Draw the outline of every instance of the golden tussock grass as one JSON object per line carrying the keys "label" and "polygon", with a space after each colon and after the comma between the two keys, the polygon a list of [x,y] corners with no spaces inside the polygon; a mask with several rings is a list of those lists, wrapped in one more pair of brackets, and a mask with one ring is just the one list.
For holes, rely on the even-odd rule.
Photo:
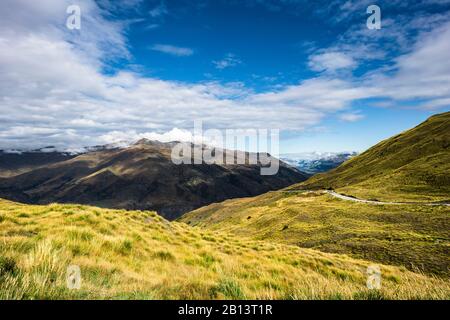
{"label": "golden tussock grass", "polygon": [[[75,205],[31,206],[0,200],[0,299],[7,299],[447,299],[450,295],[450,285],[446,280],[411,272],[403,268],[382,265],[382,286],[380,290],[369,290],[366,286],[366,270],[370,262],[293,246],[252,240],[220,232],[206,231],[177,222],[170,223],[152,212],[111,210]],[[81,290],[71,290],[65,285],[68,265],[78,265],[81,270]]]}

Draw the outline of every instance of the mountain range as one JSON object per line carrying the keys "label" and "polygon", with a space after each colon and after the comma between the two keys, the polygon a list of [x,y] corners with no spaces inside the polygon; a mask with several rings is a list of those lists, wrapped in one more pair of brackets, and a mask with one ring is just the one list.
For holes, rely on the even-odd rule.
{"label": "mountain range", "polygon": [[355,152],[342,152],[338,153],[328,152],[323,153],[319,152],[314,152],[312,153],[297,153],[285,154],[281,155],[280,159],[288,164],[297,168],[301,171],[312,175],[320,173],[326,172],[337,167],[352,157],[356,156],[358,154]]}
{"label": "mountain range", "polygon": [[[191,210],[211,203],[233,198],[253,196],[272,190],[276,190],[307,179],[308,175],[282,162],[278,174],[271,176],[260,176],[261,165],[238,164],[234,165],[193,165],[188,164],[176,165],[171,160],[172,143],[163,143],[144,139],[128,147],[98,147],[85,153],[73,154],[57,152],[53,150],[44,152],[0,153],[0,197],[31,204],[47,204],[52,202],[89,204],[103,207],[125,209],[154,210],[168,219],[174,219]],[[249,155],[238,151],[234,157],[244,157]]]}

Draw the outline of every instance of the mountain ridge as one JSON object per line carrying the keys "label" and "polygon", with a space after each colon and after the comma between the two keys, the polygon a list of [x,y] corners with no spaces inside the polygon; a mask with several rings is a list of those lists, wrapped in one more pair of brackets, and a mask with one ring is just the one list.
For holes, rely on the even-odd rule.
{"label": "mountain ridge", "polygon": [[[260,165],[209,165],[205,164],[193,165],[184,164],[176,165],[171,161],[172,143],[165,143],[146,140],[141,140],[126,148],[103,149],[81,154],[77,156],[44,165],[18,175],[0,178],[0,196],[7,199],[28,203],[45,204],[55,202],[88,204],[111,208],[126,209],[155,210],[168,219],[178,218],[183,213],[213,202],[219,202],[230,198],[252,196],[272,190],[279,189],[306,179],[307,175],[281,162],[278,174],[273,176],[260,176]],[[246,153],[236,152],[235,157],[246,156]]]}

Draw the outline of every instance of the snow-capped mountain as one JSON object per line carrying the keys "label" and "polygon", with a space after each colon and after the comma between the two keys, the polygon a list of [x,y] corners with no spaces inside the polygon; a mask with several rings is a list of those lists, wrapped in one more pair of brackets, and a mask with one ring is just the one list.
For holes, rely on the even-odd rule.
{"label": "snow-capped mountain", "polygon": [[355,152],[342,152],[338,153],[328,152],[312,152],[310,153],[299,153],[285,154],[281,155],[280,159],[285,162],[297,168],[302,171],[310,174],[314,174],[328,171],[339,166],[341,164],[352,157],[358,154]]}

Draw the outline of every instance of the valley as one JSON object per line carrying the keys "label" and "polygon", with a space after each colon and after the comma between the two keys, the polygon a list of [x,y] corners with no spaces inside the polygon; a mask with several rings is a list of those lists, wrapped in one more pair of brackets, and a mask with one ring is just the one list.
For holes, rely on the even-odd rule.
{"label": "valley", "polygon": [[[126,317],[141,306],[144,317],[192,319],[301,317],[305,314],[364,317],[367,313],[390,314],[385,305],[397,305],[402,315],[425,307],[413,300],[440,300],[429,304],[431,313],[438,304],[444,309],[450,294],[450,0],[389,1],[223,0],[76,0],[0,0],[0,314],[18,316],[21,312],[55,314],[52,304],[67,304],[62,313],[88,315],[84,307],[89,301],[76,302],[76,309],[70,300],[106,300],[97,310],[105,318],[105,311]],[[356,300],[396,300],[392,302],[362,303]],[[129,300],[127,308],[108,300]],[[349,302],[323,302],[315,300],[355,300]]]}
{"label": "valley", "polygon": [[[382,142],[327,173],[317,174],[306,181],[286,188],[278,192],[272,192],[250,199],[235,199],[209,205],[184,215],[180,220],[188,224],[212,230],[221,230],[256,239],[274,241],[330,252],[345,254],[378,262],[403,266],[411,270],[448,277],[450,273],[449,249],[450,245],[450,209],[447,205],[450,197],[449,167],[450,161],[450,111],[433,117],[414,128]],[[356,199],[366,199],[368,203]]]}
{"label": "valley", "polygon": [[[381,143],[330,171],[310,177],[283,163],[278,176],[258,177],[259,166],[232,166],[196,165],[174,168],[166,161],[171,145],[143,140],[127,148],[99,150],[45,164],[0,179],[1,195],[30,204],[0,199],[0,298],[9,299],[448,299],[450,295],[450,259],[450,209],[448,205],[448,176],[450,112],[433,117],[417,127]],[[80,266],[83,282],[82,289],[75,291],[65,286],[65,272],[69,265]],[[375,291],[367,288],[367,267],[375,265],[381,268],[383,286]],[[180,211],[166,211],[172,206],[185,208]]]}
{"label": "valley", "polygon": [[449,277],[450,263],[448,256],[450,241],[450,208],[443,206],[373,205],[337,199],[324,192],[318,191],[313,192],[299,191],[295,192],[272,192],[255,198],[230,200],[205,207],[184,215],[180,220],[190,225],[213,231],[224,231],[241,236],[273,242],[277,242],[329,252],[349,255],[358,258],[362,258],[380,263],[399,265],[412,270]]}

